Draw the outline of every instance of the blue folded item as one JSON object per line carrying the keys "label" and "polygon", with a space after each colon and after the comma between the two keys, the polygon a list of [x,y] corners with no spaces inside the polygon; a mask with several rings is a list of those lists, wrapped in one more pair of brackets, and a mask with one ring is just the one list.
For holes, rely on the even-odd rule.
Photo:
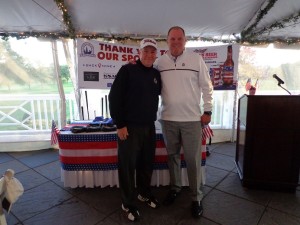
{"label": "blue folded item", "polygon": [[99,121],[103,121],[104,119],[104,117],[102,116],[96,116],[94,120],[92,121],[94,122]]}
{"label": "blue folded item", "polygon": [[113,124],[113,122],[112,118],[107,118],[105,119],[100,123],[105,124]]}
{"label": "blue folded item", "polygon": [[109,125],[113,125],[113,121],[112,118],[105,118],[105,119],[101,116],[102,117],[97,117],[92,121],[94,122],[90,122],[89,125],[92,126],[98,126],[102,124]]}
{"label": "blue folded item", "polygon": [[103,122],[99,121],[94,121],[90,123],[89,122],[89,126],[98,126]]}

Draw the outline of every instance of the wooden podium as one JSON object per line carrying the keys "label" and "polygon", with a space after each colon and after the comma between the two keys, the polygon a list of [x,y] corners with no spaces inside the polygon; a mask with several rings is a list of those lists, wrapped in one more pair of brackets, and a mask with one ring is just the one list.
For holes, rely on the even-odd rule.
{"label": "wooden podium", "polygon": [[237,137],[236,152],[236,156],[235,160],[239,175],[242,182],[243,186],[251,188],[265,189],[281,191],[295,191],[299,181],[300,153],[300,96],[274,96],[244,95],[239,99]]}

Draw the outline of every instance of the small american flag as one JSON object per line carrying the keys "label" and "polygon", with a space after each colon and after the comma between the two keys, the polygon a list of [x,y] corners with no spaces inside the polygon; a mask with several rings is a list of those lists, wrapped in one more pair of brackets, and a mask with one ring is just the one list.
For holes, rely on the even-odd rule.
{"label": "small american flag", "polygon": [[213,132],[211,128],[207,125],[208,126],[203,127],[202,130],[202,140],[205,140],[212,137],[213,136]]}
{"label": "small american flag", "polygon": [[53,120],[52,119],[52,124],[51,139],[51,145],[54,145],[58,143],[58,135],[60,131],[59,130],[56,125],[55,121]]}

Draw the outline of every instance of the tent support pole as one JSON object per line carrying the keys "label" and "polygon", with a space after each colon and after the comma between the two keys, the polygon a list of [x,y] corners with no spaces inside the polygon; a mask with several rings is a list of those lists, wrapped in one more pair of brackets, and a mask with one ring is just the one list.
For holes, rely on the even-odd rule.
{"label": "tent support pole", "polygon": [[55,77],[57,82],[58,88],[59,93],[61,101],[60,104],[61,107],[60,112],[60,117],[62,117],[57,120],[60,121],[61,128],[62,127],[66,126],[66,102],[65,95],[62,83],[60,70],[58,57],[57,50],[57,44],[56,40],[52,40],[51,42],[52,46],[52,52],[54,65]]}
{"label": "tent support pole", "polygon": [[[74,39],[73,41],[74,57],[74,61],[72,61],[70,50],[68,43],[69,42],[65,39],[62,39],[63,46],[66,59],[66,61],[70,70],[70,74],[73,85],[77,107],[77,113],[79,114],[75,115],[79,117],[80,120],[81,119],[82,119],[80,111],[80,93],[78,89],[78,80],[76,75],[77,73],[77,63],[76,44]],[[77,119],[78,119],[78,118],[74,118]]]}

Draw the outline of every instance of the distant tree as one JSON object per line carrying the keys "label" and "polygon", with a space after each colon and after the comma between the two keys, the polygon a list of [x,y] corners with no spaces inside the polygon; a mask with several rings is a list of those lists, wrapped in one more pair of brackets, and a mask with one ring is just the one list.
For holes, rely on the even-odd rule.
{"label": "distant tree", "polygon": [[239,63],[242,64],[254,64],[255,59],[256,55],[256,53],[254,49],[249,47],[243,46],[241,46],[240,50],[239,59]]}
{"label": "distant tree", "polygon": [[68,83],[70,79],[70,71],[68,66],[66,65],[61,65],[60,68],[61,77],[62,81],[66,81],[64,82]]}
{"label": "distant tree", "polygon": [[280,90],[277,85],[277,81],[273,77],[273,73],[278,75],[287,81],[285,85],[287,85],[288,89],[295,90],[300,83],[300,79],[294,74],[299,74],[300,70],[300,64],[284,64],[277,67],[273,67],[269,65],[262,66],[257,64],[256,57],[256,53],[254,48],[242,46],[240,49],[239,62],[239,80],[240,88],[243,89],[246,82],[248,78],[252,78],[252,84],[255,84],[256,80],[259,80],[259,84],[258,86],[260,90],[274,90],[272,91]]}
{"label": "distant tree", "polygon": [[261,78],[263,74],[264,69],[255,65],[256,51],[252,48],[244,46],[241,46],[239,56],[239,66],[238,71],[239,69],[239,84],[243,89],[248,79],[251,78],[252,80],[252,84],[254,84],[256,80]]}

